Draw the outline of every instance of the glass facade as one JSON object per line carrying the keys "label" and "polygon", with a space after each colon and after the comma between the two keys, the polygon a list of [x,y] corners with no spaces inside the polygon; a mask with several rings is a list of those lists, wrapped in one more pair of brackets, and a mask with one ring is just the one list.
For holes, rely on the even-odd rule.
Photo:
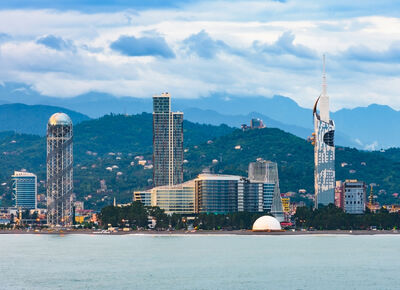
{"label": "glass facade", "polygon": [[195,181],[196,207],[196,212],[203,213],[222,213],[238,212],[238,197],[243,194],[243,181],[240,176],[222,175],[215,175],[201,174]]}
{"label": "glass facade", "polygon": [[170,96],[168,93],[164,93],[159,96],[154,96],[153,101],[153,179],[155,187],[167,185],[173,185],[183,183],[183,113],[179,112],[171,112],[170,100]]}
{"label": "glass facade", "polygon": [[140,201],[145,206],[151,206],[151,191],[136,191],[134,192],[133,201]]}
{"label": "glass facade", "polygon": [[271,212],[272,208],[273,201],[275,194],[275,187],[276,189],[275,183],[265,183],[263,186],[263,211],[270,212]]}
{"label": "glass facade", "polygon": [[[267,211],[272,213],[278,220],[282,221],[284,217],[283,214],[283,209],[279,185],[279,181],[278,166],[276,162],[266,161],[260,158],[255,162],[251,162],[249,165],[249,179],[251,183],[258,183],[262,184],[262,201],[258,200],[260,209],[262,206],[262,211]],[[254,196],[254,193],[253,193],[248,196]]]}
{"label": "glass facade", "polygon": [[263,183],[252,183],[248,181],[247,180],[244,184],[244,192],[243,205],[241,208],[241,202],[239,202],[239,206],[238,209],[239,211],[256,212],[260,212],[264,211],[263,206],[264,200],[263,187],[264,187]]}
{"label": "glass facade", "polygon": [[173,186],[167,186],[157,187],[152,189],[152,197],[153,205],[157,206],[164,210],[168,214],[176,213],[179,214],[193,214],[195,211],[195,181],[189,181],[182,184],[177,185]]}
{"label": "glass facade", "polygon": [[12,185],[14,206],[18,208],[20,207],[24,209],[37,209],[37,178],[34,174],[26,172],[21,172],[15,171],[12,177]]}

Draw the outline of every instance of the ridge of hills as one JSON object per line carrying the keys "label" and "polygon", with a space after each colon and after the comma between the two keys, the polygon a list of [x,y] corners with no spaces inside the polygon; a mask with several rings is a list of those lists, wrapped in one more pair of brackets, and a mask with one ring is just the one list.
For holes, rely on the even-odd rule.
{"label": "ridge of hills", "polygon": [[[121,203],[132,201],[132,191],[151,187],[152,172],[151,167],[146,168],[137,162],[136,156],[141,156],[151,164],[152,138],[152,115],[147,113],[136,115],[108,115],[98,119],[84,121],[74,127],[74,183],[77,200],[85,201],[85,207],[97,209],[112,203],[114,197]],[[234,174],[247,176],[248,163],[259,158],[278,162],[281,192],[296,192],[300,189],[306,189],[308,193],[313,194],[313,146],[305,140],[279,129],[267,128],[244,131],[223,125],[218,126],[202,125],[184,121],[185,156],[184,175],[186,180],[193,178],[205,168],[215,173]],[[336,171],[338,180],[351,179],[359,179],[368,183],[377,183],[376,194],[380,203],[400,203],[399,197],[392,194],[400,191],[400,149],[395,148],[385,151],[362,151],[352,148],[338,147],[336,151]],[[10,175],[16,170],[23,168],[38,175],[38,180],[45,181],[45,163],[46,153],[45,138],[36,135],[16,134],[12,132],[0,132],[0,196],[3,205],[11,204]],[[307,197],[296,194],[292,199],[310,202]],[[107,190],[100,191],[100,180],[106,180]],[[44,183],[39,183],[39,193],[45,193]],[[240,144],[240,151],[234,148]]]}
{"label": "ridge of hills", "polygon": [[[173,110],[185,111],[185,119],[195,122],[218,125],[224,123],[230,126],[239,126],[244,120],[248,123],[251,116],[259,116],[264,119],[268,127],[277,127],[303,138],[307,137],[313,131],[312,113],[311,109],[299,106],[295,101],[287,97],[277,95],[268,97],[264,96],[237,96],[224,93],[214,93],[207,97],[202,97],[195,99],[181,99],[172,92],[173,98]],[[370,150],[376,150],[381,148],[400,147],[400,135],[391,133],[398,130],[400,122],[400,111],[384,105],[372,104],[366,107],[359,107],[351,109],[343,109],[330,113],[336,124],[336,140],[338,145],[354,147]],[[23,103],[29,105],[41,104],[61,107],[83,113],[92,118],[97,118],[109,113],[134,114],[153,111],[151,98],[137,98],[133,96],[117,97],[106,93],[96,92],[90,92],[70,98],[60,98],[45,96],[36,91],[29,86],[21,83],[6,82],[0,84],[0,104],[15,103]],[[9,128],[21,132],[18,128]],[[208,116],[202,118],[201,113]],[[37,133],[25,131],[23,133]]]}

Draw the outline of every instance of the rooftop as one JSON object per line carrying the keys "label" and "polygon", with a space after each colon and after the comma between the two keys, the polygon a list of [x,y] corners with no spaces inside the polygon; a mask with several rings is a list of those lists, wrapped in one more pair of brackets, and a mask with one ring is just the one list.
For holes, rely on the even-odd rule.
{"label": "rooftop", "polygon": [[63,113],[54,113],[50,118],[48,123],[51,125],[72,125],[72,122],[70,118],[67,114]]}

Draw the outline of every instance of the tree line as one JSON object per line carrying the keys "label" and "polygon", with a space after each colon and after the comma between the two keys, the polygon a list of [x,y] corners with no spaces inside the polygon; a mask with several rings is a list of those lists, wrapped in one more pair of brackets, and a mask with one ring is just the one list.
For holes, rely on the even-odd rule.
{"label": "tree line", "polygon": [[167,215],[164,210],[157,207],[146,207],[140,202],[136,201],[128,206],[119,207],[110,205],[103,208],[99,215],[102,227],[107,228],[108,226],[119,227],[128,227],[134,229],[147,229],[150,223],[151,219],[155,219],[155,224],[154,228],[162,230],[169,229],[178,230],[187,229],[218,230],[230,230],[251,229],[255,220],[265,214],[261,213],[240,212],[225,214],[202,213],[195,216],[190,216],[178,214]]}
{"label": "tree line", "polygon": [[341,209],[332,204],[321,207],[317,209],[313,209],[310,207],[298,207],[294,218],[297,228],[313,229],[320,230],[367,230],[373,228],[385,230],[397,229],[400,228],[400,213],[389,213],[388,209],[382,208],[375,213],[371,212],[367,207],[365,214],[347,214]]}

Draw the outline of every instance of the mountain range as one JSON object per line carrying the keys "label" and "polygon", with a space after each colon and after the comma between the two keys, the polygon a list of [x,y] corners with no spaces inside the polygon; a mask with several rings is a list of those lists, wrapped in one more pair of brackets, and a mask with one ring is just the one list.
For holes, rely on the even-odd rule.
{"label": "mountain range", "polygon": [[[276,127],[300,137],[305,138],[311,135],[313,129],[312,110],[301,107],[292,99],[282,96],[274,96],[270,98],[262,96],[229,96],[217,93],[210,96],[196,99],[182,99],[173,97],[172,102],[173,110],[184,111],[186,120],[200,123],[218,125],[223,123],[233,127],[238,127],[244,123],[249,124],[251,118],[255,117],[262,118],[267,127]],[[343,146],[347,146],[370,150],[393,147],[400,147],[400,134],[392,134],[399,129],[400,119],[400,112],[388,106],[373,104],[367,107],[360,107],[352,109],[342,109],[330,114],[336,124],[336,143]],[[109,113],[134,114],[152,111],[152,98],[135,98],[134,96],[118,97],[98,92],[93,92],[70,98],[57,98],[42,95],[26,85],[17,83],[6,83],[0,86],[0,104],[20,103],[31,105],[47,105],[60,107],[79,112],[92,118],[97,118]],[[18,132],[31,133],[16,126],[10,129]]]}

